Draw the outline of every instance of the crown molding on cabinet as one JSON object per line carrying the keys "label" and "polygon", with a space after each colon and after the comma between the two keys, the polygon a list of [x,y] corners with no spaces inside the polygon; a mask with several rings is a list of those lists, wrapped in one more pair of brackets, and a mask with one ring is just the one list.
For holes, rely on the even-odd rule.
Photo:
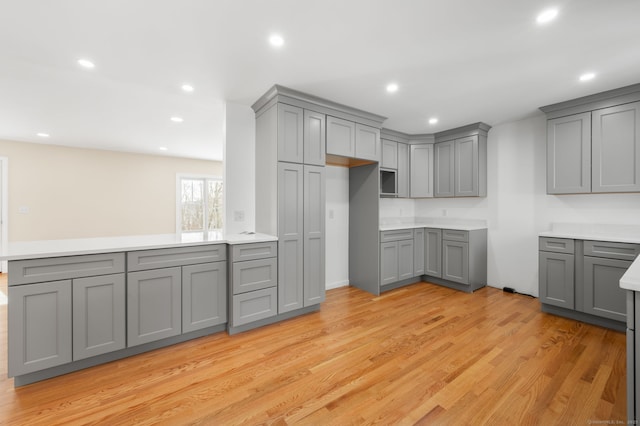
{"label": "crown molding on cabinet", "polygon": [[640,83],[620,88],[594,94],[550,105],[539,107],[539,109],[545,113],[548,119],[558,118],[564,116],[576,114],[633,102],[640,101]]}

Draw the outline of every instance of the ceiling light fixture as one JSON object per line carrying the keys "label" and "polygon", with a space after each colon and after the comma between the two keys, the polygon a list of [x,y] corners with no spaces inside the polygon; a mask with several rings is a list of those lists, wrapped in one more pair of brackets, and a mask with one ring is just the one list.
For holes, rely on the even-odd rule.
{"label": "ceiling light fixture", "polygon": [[439,120],[438,119],[438,118],[433,117],[428,120],[429,124],[433,125],[437,124]]}
{"label": "ceiling light fixture", "polygon": [[541,25],[545,24],[553,20],[557,17],[558,13],[558,10],[554,8],[550,9],[545,10],[539,14],[538,15],[536,19],[536,22]]}
{"label": "ceiling light fixture", "polygon": [[178,123],[182,123],[184,121],[183,118],[175,116],[173,116],[172,118],[171,116],[171,121]]}
{"label": "ceiling light fixture", "polygon": [[278,48],[283,46],[284,45],[284,41],[283,37],[277,34],[272,34],[269,39],[269,43],[274,47]]}
{"label": "ceiling light fixture", "polygon": [[398,84],[394,83],[391,83],[386,86],[386,88],[387,92],[392,93],[393,93],[397,92],[399,88]]}
{"label": "ceiling light fixture", "polygon": [[183,84],[181,87],[183,91],[188,92],[192,92],[194,91],[194,87],[188,84]]}
{"label": "ceiling light fixture", "polygon": [[84,68],[88,69],[92,69],[95,68],[95,64],[91,61],[87,59],[79,59],[77,62],[78,64]]}
{"label": "ceiling light fixture", "polygon": [[169,149],[166,147],[159,147],[159,150],[162,151],[166,151]]}
{"label": "ceiling light fixture", "polygon": [[44,138],[47,138],[51,136],[49,134],[40,132],[41,133],[37,133],[37,136]]}
{"label": "ceiling light fixture", "polygon": [[585,82],[594,79],[596,75],[592,72],[590,72],[588,73],[582,74],[579,78],[580,82]]}

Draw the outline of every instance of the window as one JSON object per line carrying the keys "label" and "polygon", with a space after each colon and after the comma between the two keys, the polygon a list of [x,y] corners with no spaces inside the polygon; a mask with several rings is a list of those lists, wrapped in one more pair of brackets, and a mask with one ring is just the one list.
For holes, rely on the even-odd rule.
{"label": "window", "polygon": [[206,236],[211,232],[222,231],[223,227],[224,210],[223,201],[223,181],[219,178],[215,177],[193,176],[178,176],[178,200],[177,229],[180,234],[202,234]]}

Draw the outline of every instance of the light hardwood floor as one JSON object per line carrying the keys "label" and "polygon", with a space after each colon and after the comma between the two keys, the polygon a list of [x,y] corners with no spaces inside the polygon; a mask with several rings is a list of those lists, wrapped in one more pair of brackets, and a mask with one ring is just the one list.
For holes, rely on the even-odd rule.
{"label": "light hardwood floor", "polygon": [[[329,425],[363,424],[494,425],[584,425],[598,421],[626,422],[625,334],[541,313],[538,300],[486,287],[470,295],[423,282],[375,297],[351,287],[330,290],[320,312],[234,336],[221,333],[16,389],[6,375],[6,305],[0,307],[2,348],[0,355],[0,424],[22,425],[85,424],[166,424],[175,425],[298,424]],[[6,293],[6,275],[0,278],[0,289]]]}

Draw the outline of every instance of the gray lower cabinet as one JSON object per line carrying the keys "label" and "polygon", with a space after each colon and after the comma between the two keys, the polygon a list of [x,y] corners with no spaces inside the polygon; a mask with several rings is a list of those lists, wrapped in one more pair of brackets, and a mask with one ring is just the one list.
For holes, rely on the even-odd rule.
{"label": "gray lower cabinet", "polygon": [[72,284],[73,298],[73,360],[78,360],[126,348],[126,295],[125,274],[108,275],[74,279]]}
{"label": "gray lower cabinet", "polygon": [[424,265],[425,270],[424,274],[427,275],[440,278],[442,277],[442,230],[435,228],[425,228]]}
{"label": "gray lower cabinet", "polygon": [[380,252],[380,286],[384,286],[414,277],[414,229],[411,229],[396,231],[383,231],[380,233],[381,237]]}
{"label": "gray lower cabinet", "polygon": [[225,262],[213,262],[182,267],[182,332],[185,333],[225,323],[227,322],[227,268]]}
{"label": "gray lower cabinet", "polygon": [[443,240],[442,253],[443,265],[442,278],[448,280],[464,284],[469,284],[469,246],[467,242],[449,241]]}
{"label": "gray lower cabinet", "polygon": [[129,273],[127,279],[127,331],[129,347],[146,343],[181,334],[181,267],[175,267],[133,272]]}
{"label": "gray lower cabinet", "polygon": [[626,321],[626,291],[618,286],[620,279],[631,265],[632,261],[584,256],[584,312],[619,321]]}
{"label": "gray lower cabinet", "polygon": [[574,309],[575,305],[574,298],[575,291],[574,286],[574,265],[575,261],[574,254],[540,251],[539,254],[539,296],[541,303],[557,306],[569,309]]}
{"label": "gray lower cabinet", "polygon": [[72,285],[71,280],[64,280],[27,285],[9,286],[8,291],[8,376],[13,377],[72,362]]}
{"label": "gray lower cabinet", "polygon": [[303,228],[304,232],[303,255],[304,262],[303,273],[303,303],[304,307],[316,305],[324,301],[326,289],[325,278],[325,174],[325,167],[305,165],[303,170],[304,174],[304,195]]}
{"label": "gray lower cabinet", "polygon": [[414,276],[421,276],[425,274],[425,228],[415,228],[414,231]]}
{"label": "gray lower cabinet", "polygon": [[398,245],[395,241],[393,242],[381,243],[380,252],[380,285],[383,286],[391,284],[399,281],[398,262]]}

